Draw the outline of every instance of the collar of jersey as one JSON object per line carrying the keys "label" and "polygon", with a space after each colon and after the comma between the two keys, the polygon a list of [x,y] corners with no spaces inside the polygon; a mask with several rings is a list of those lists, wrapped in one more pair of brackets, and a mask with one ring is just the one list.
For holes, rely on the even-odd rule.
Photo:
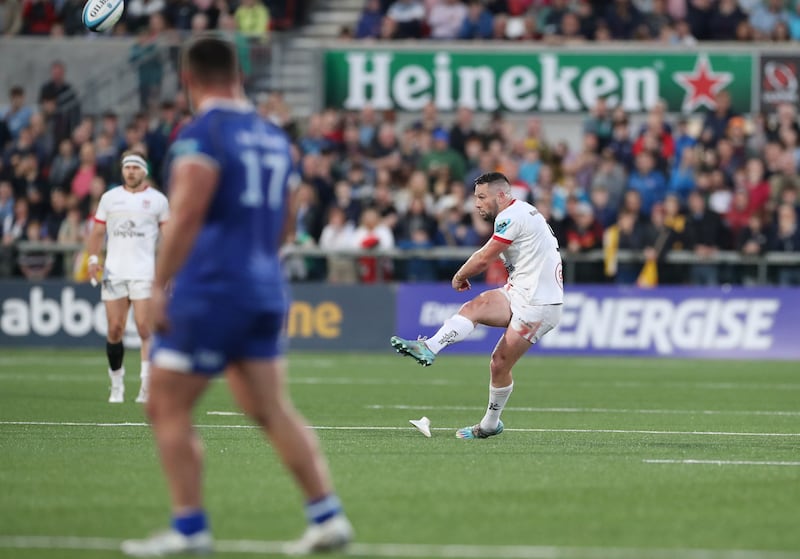
{"label": "collar of jersey", "polygon": [[253,105],[246,100],[236,99],[216,98],[212,97],[205,100],[198,108],[198,113],[204,113],[216,109],[231,110],[241,112],[248,112],[253,110]]}

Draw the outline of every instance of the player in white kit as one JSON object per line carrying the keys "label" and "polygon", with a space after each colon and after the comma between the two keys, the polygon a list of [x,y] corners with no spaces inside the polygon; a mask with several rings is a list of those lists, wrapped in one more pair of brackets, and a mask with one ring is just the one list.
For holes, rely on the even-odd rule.
{"label": "player in white kit", "polygon": [[491,355],[489,404],[482,420],[476,425],[459,429],[455,436],[464,439],[488,438],[504,431],[500,415],[513,389],[512,367],[539,339],[558,324],[562,312],[563,294],[562,263],[556,238],[547,222],[534,206],[513,198],[508,180],[502,173],[491,172],[475,179],[475,206],[482,218],[494,222],[494,233],[491,239],[465,262],[452,279],[452,287],[459,292],[471,289],[470,278],[485,271],[499,256],[510,274],[506,286],[484,292],[462,306],[457,314],[447,319],[439,330],[429,339],[408,340],[395,336],[391,338],[391,344],[399,353],[411,356],[423,366],[429,366],[443,348],[465,339],[478,324],[507,328]]}
{"label": "player in white kit", "polygon": [[89,258],[89,277],[96,282],[100,269],[98,256],[107,237],[107,248],[101,287],[101,298],[104,302],[108,321],[107,352],[111,385],[109,403],[120,403],[124,401],[124,349],[123,340],[129,308],[132,304],[137,329],[141,340],[141,386],[136,402],[146,403],[148,394],[150,332],[148,310],[155,265],[155,253],[161,225],[168,219],[169,211],[167,197],[147,183],[148,167],[144,156],[135,152],[125,152],[121,160],[123,184],[108,191],[101,197],[94,218],[95,222],[87,242]]}

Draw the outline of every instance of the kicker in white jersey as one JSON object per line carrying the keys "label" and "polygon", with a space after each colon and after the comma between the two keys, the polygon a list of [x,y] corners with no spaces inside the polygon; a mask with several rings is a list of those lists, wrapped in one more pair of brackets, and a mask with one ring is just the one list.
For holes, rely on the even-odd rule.
{"label": "kicker in white jersey", "polygon": [[523,295],[528,305],[550,305],[563,303],[562,263],[556,238],[546,220],[534,206],[519,200],[515,200],[495,217],[493,239],[508,245],[501,257],[509,273],[508,284]]}
{"label": "kicker in white jersey", "polygon": [[101,198],[94,219],[98,222],[106,225],[107,237],[107,255],[105,261],[104,279],[111,281],[145,280],[152,281],[154,277],[156,243],[158,239],[161,224],[169,218],[168,202],[166,196],[150,186],[139,192],[132,192],[121,186],[108,190]]}

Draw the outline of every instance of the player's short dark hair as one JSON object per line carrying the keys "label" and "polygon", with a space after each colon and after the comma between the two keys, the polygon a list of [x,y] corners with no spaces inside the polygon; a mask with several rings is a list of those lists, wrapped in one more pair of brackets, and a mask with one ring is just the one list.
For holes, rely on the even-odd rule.
{"label": "player's short dark hair", "polygon": [[9,92],[9,96],[13,97],[16,96],[24,96],[24,90],[22,86],[16,85],[12,87],[11,87]]}
{"label": "player's short dark hair", "polygon": [[503,182],[507,184],[511,184],[503,173],[497,172],[490,172],[481,175],[475,179],[473,187],[476,187],[481,184],[488,184],[490,185],[497,182]]}
{"label": "player's short dark hair", "polygon": [[192,39],[184,49],[182,59],[183,69],[191,73],[194,78],[205,84],[227,84],[238,80],[238,61],[235,47],[233,43],[215,34],[203,33]]}

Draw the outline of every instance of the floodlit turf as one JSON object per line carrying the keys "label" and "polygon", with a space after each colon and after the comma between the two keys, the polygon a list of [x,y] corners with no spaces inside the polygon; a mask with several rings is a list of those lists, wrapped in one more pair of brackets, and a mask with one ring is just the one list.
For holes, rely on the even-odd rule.
{"label": "floodlit turf", "polygon": [[[731,550],[755,550],[741,558],[800,557],[800,364],[626,359],[566,359],[527,357],[517,369],[515,391],[503,416],[507,431],[499,437],[478,441],[456,440],[453,430],[480,420],[487,398],[487,357],[441,356],[433,366],[425,369],[388,351],[384,354],[292,354],[291,391],[297,404],[318,431],[340,493],[358,533],[358,554],[369,556],[663,558],[728,557]],[[128,352],[127,403],[108,405],[103,349],[95,351],[3,351],[0,355],[0,558],[89,559],[121,556],[117,552],[93,548],[113,547],[122,538],[141,536],[166,525],[168,514],[165,490],[148,427],[95,425],[144,422],[141,407],[133,403],[138,384],[138,356]],[[208,413],[236,411],[221,381],[206,396],[195,416],[207,450],[207,505],[216,537],[230,549],[245,540],[272,542],[297,537],[305,526],[298,492],[258,433],[240,416]],[[432,419],[433,437],[427,440],[407,423],[425,414]],[[79,536],[79,540],[16,539],[9,536]],[[722,461],[718,464],[647,462],[654,461]],[[432,544],[430,548],[382,544]],[[239,553],[219,553],[218,557],[247,557]]]}

